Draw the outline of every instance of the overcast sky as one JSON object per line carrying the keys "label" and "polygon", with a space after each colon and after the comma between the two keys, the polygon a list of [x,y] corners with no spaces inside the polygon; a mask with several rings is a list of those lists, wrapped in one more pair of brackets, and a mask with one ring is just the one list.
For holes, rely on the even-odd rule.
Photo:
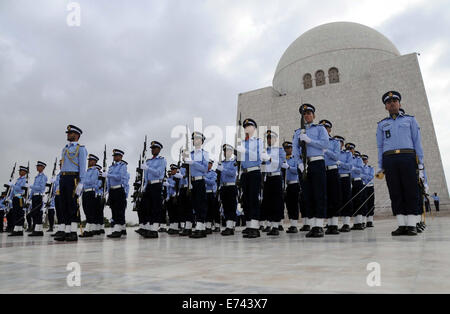
{"label": "overcast sky", "polygon": [[[14,161],[24,164],[29,160],[34,167],[36,159],[52,163],[65,144],[65,126],[73,123],[85,131],[79,143],[85,144],[89,152],[101,156],[104,144],[108,146],[109,163],[112,148],[124,149],[132,177],[145,134],[164,143],[163,153],[171,163],[170,148],[177,139],[171,138],[171,130],[177,125],[193,125],[194,116],[203,118],[203,126],[216,125],[223,127],[234,124],[238,93],[271,85],[276,65],[286,48],[302,33],[321,24],[338,21],[358,22],[374,28],[388,37],[402,54],[420,52],[419,59],[447,178],[450,186],[450,129],[446,123],[450,120],[450,4],[448,0],[309,1],[175,0],[146,1],[80,0],[81,27],[68,27],[67,22],[67,5],[72,1],[56,0],[40,1],[1,0],[0,5],[0,146],[2,150],[0,180],[7,182]],[[50,175],[51,166],[45,171]]]}

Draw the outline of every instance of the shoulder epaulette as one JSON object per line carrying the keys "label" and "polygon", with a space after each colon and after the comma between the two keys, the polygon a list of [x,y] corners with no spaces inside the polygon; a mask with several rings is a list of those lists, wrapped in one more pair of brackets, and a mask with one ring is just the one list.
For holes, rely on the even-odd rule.
{"label": "shoulder epaulette", "polygon": [[413,115],[405,114],[402,116],[409,117],[415,117]]}
{"label": "shoulder epaulette", "polygon": [[378,122],[378,124],[386,120],[390,119],[390,117],[387,117]]}

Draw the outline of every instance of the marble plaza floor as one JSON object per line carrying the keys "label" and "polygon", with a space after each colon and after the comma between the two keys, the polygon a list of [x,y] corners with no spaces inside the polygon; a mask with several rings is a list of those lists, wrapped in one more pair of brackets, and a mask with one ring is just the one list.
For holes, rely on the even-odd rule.
{"label": "marble plaza floor", "polygon": [[[101,237],[85,240],[81,239],[76,243],[57,243],[47,236],[40,239],[24,238],[8,238],[6,234],[0,234],[0,293],[232,293],[450,293],[450,217],[437,217],[429,220],[427,231],[416,237],[391,237],[390,233],[394,228],[393,218],[375,221],[376,228],[317,239],[306,239],[303,233],[290,235],[283,232],[280,237],[270,238],[265,235],[257,239],[243,239],[240,231],[233,237],[223,237],[217,234],[198,240],[169,236],[163,233],[159,239],[142,239],[129,228],[127,239],[115,240]],[[65,281],[70,272],[66,268],[69,262],[77,262],[81,267],[81,287],[69,287]],[[366,267],[372,261],[380,264],[381,286],[369,287],[366,280],[370,272]]]}

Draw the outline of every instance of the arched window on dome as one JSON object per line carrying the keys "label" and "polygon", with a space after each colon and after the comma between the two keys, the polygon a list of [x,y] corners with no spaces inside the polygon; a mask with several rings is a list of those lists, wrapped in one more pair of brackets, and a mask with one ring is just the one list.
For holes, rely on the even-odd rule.
{"label": "arched window on dome", "polygon": [[325,76],[324,71],[320,70],[318,70],[315,75],[316,82],[316,86],[320,86],[325,85]]}
{"label": "arched window on dome", "polygon": [[335,83],[339,83],[339,72],[337,68],[333,67],[334,68],[330,68],[328,72],[329,79],[329,83],[331,84]]}
{"label": "arched window on dome", "polygon": [[304,75],[303,80],[304,89],[308,89],[313,87],[312,81],[312,77],[311,74],[308,73]]}

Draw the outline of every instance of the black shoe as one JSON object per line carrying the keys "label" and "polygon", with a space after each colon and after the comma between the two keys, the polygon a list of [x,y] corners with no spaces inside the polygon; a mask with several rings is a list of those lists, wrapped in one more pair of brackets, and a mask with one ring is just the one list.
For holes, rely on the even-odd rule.
{"label": "black shoe", "polygon": [[[242,234],[248,234],[250,229],[251,228],[246,228],[242,230]],[[259,227],[262,228],[262,227],[263,226]]]}
{"label": "black shoe", "polygon": [[341,232],[346,233],[351,231],[351,229],[349,225],[345,224],[345,226],[344,224],[340,230],[339,228],[339,232]]}
{"label": "black shoe", "polygon": [[220,227],[215,227],[213,230],[214,233],[218,233],[222,231],[221,230]]}
{"label": "black shoe", "polygon": [[302,232],[308,232],[312,229],[311,228],[309,225],[303,225],[301,229],[299,230]]}
{"label": "black shoe", "polygon": [[150,238],[158,238],[159,236],[158,232],[156,231],[146,230],[146,231],[142,236],[147,239]]}
{"label": "black shoe", "polygon": [[409,236],[417,236],[418,233],[416,227],[414,226],[409,226],[408,225],[406,234]]}
{"label": "black shoe", "polygon": [[190,236],[192,233],[192,229],[183,229],[180,233],[179,235],[182,236]]}
{"label": "black shoe", "polygon": [[406,235],[408,234],[408,230],[406,226],[399,226],[398,229],[397,229],[390,234],[393,236],[399,236]]}
{"label": "black shoe", "polygon": [[260,231],[263,231],[264,229],[265,228],[261,225],[259,228]]}
{"label": "black shoe", "polygon": [[338,226],[332,225],[331,224],[327,230],[326,230],[325,234],[328,235],[338,235],[341,233],[338,230]]}
{"label": "black shoe", "polygon": [[44,235],[43,231],[34,231],[27,236],[32,237],[40,237],[44,236]]}
{"label": "black shoe", "polygon": [[221,235],[224,236],[229,236],[234,235],[234,230],[230,228],[227,228],[221,232]]}
{"label": "black shoe", "polygon": [[46,232],[53,232],[54,231],[53,228],[49,228]]}
{"label": "black shoe", "polygon": [[266,227],[261,231],[266,233],[270,231],[271,231],[271,227],[268,226]]}
{"label": "black shoe", "polygon": [[351,229],[352,230],[364,230],[364,229],[361,223],[356,223],[356,225],[355,223]]}
{"label": "black shoe", "polygon": [[135,232],[142,236],[145,232],[146,230],[142,228],[138,228],[140,229],[135,230]]}
{"label": "black shoe", "polygon": [[65,237],[65,241],[68,242],[76,242],[78,239],[77,233],[76,232],[72,232],[70,233],[66,233]]}
{"label": "black shoe", "polygon": [[122,230],[121,233],[124,237],[125,236],[127,235],[127,231],[126,230]]}
{"label": "black shoe", "polygon": [[318,227],[313,227],[305,236],[306,238],[310,238],[315,237],[314,234],[318,232],[317,231]]}
{"label": "black shoe", "polygon": [[373,222],[367,222],[366,227],[369,228],[373,228],[374,227]]}
{"label": "black shoe", "polygon": [[207,235],[212,234],[212,229],[210,228],[206,228],[205,232]]}
{"label": "black shoe", "polygon": [[19,236],[23,236],[23,231],[15,231],[11,232],[8,236],[10,237]]}
{"label": "black shoe", "polygon": [[54,240],[57,241],[64,241],[65,239],[66,233],[63,231],[58,231],[55,233]]}
{"label": "black shoe", "polygon": [[290,226],[286,232],[287,233],[298,233],[298,228],[294,226],[291,226],[291,228]]}
{"label": "black shoe", "polygon": [[279,235],[279,231],[278,228],[273,228],[266,234],[269,236],[277,236]]}
{"label": "black shoe", "polygon": [[284,227],[281,225],[278,226],[278,231],[284,231]]}
{"label": "black shoe", "polygon": [[103,229],[101,229],[97,232],[99,232],[99,234],[105,234],[105,230]]}
{"label": "black shoe", "polygon": [[249,229],[248,233],[243,235],[244,238],[255,238],[260,237],[260,233],[258,229],[254,229],[250,228]]}
{"label": "black shoe", "polygon": [[324,228],[326,229],[330,228],[329,227],[328,223]]}
{"label": "black shoe", "polygon": [[323,228],[319,227],[316,227],[316,231],[313,233],[313,237],[316,238],[320,238],[324,237],[324,232]]}
{"label": "black shoe", "polygon": [[416,226],[416,229],[417,233],[422,233],[423,231],[421,227],[420,227],[418,223]]}
{"label": "black shoe", "polygon": [[106,236],[109,238],[121,238],[122,234],[122,232],[120,231],[115,231],[110,234]]}
{"label": "black shoe", "polygon": [[78,237],[82,238],[86,238],[93,237],[93,233],[89,231],[84,231],[83,234],[82,234]]}
{"label": "black shoe", "polygon": [[179,234],[179,230],[173,229],[171,228],[166,232],[170,235],[177,235]]}
{"label": "black shoe", "polygon": [[194,230],[190,236],[189,234],[189,238],[197,239],[198,238],[206,238],[206,231],[204,230]]}

